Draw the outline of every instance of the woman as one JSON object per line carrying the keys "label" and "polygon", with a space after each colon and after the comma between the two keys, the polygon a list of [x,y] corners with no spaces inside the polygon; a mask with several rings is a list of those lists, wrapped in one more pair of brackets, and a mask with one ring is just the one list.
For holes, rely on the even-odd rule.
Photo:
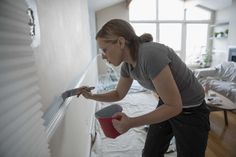
{"label": "woman", "polygon": [[131,86],[133,79],[137,80],[142,86],[155,92],[159,95],[160,99],[156,109],[148,114],[136,117],[129,117],[124,113],[118,113],[113,116],[122,116],[121,120],[113,120],[113,124],[117,132],[124,133],[131,128],[143,125],[150,125],[143,151],[143,157],[163,157],[169,145],[171,138],[175,136],[178,157],[204,157],[206,149],[209,129],[209,111],[204,100],[204,90],[192,73],[171,48],[159,43],[152,42],[152,36],[149,34],[145,34],[139,37],[135,34],[133,27],[128,22],[118,19],[113,19],[106,23],[97,34],[96,38],[98,45],[103,52],[103,58],[115,66],[122,64],[121,69],[121,76],[118,82],[116,89],[107,93],[101,94],[93,94],[87,90],[82,90],[82,95],[86,98],[98,101],[111,102],[120,100],[124,98]]}

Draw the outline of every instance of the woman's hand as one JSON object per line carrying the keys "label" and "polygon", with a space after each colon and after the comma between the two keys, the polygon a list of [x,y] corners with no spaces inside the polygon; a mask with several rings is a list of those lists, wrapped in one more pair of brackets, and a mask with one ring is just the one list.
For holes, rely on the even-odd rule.
{"label": "woman's hand", "polygon": [[83,86],[79,88],[81,89],[79,90],[77,95],[78,97],[81,93],[85,98],[90,99],[92,96],[91,90],[95,89],[94,88],[94,87]]}
{"label": "woman's hand", "polygon": [[114,119],[112,121],[114,128],[121,134],[122,134],[128,131],[131,128],[130,119],[132,119],[125,114],[121,112],[119,112],[117,113],[112,116]]}
{"label": "woman's hand", "polygon": [[89,99],[91,99],[93,94],[92,95],[91,91],[84,90],[83,89],[81,94],[86,98]]}

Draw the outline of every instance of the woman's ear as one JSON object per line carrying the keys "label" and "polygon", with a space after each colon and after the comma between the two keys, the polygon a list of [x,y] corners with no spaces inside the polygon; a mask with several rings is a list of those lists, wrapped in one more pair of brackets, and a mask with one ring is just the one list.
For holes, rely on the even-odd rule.
{"label": "woman's ear", "polygon": [[125,38],[123,37],[119,37],[118,40],[119,45],[122,50],[125,46]]}

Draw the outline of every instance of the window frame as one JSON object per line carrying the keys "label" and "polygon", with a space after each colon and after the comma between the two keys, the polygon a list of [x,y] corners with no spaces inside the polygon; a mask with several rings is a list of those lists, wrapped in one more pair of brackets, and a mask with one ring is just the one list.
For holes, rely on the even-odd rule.
{"label": "window frame", "polygon": [[209,41],[210,35],[211,31],[212,33],[212,28],[209,26],[213,23],[214,11],[211,10],[203,7],[198,7],[207,11],[211,14],[209,20],[187,20],[186,17],[187,8],[184,9],[184,19],[182,20],[158,20],[158,6],[159,0],[157,0],[156,5],[156,20],[129,20],[129,22],[134,24],[137,23],[149,23],[156,24],[156,38],[158,42],[160,38],[160,24],[180,24],[182,25],[181,40],[181,47],[179,51],[177,50],[174,51],[180,56],[180,58],[184,61],[186,61],[186,51],[187,33],[187,24],[206,24],[208,25],[207,36],[207,41],[206,46],[209,51],[213,50],[212,49],[212,43],[210,39]]}

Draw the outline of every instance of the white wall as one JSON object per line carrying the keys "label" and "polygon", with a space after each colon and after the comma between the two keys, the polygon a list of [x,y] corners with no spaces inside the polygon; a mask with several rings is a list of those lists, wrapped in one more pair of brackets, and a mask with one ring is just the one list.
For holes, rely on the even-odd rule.
{"label": "white wall", "polygon": [[37,3],[40,27],[41,37],[41,42],[40,46],[34,49],[39,78],[40,93],[42,97],[43,111],[46,111],[50,105],[53,105],[53,102],[56,96],[60,96],[63,91],[74,86],[78,80],[82,72],[86,67],[92,58],[90,29],[88,9],[87,0],[49,0],[38,0]]}
{"label": "white wall", "polygon": [[224,9],[220,10],[216,12],[215,23],[228,21],[229,23],[229,25],[228,25],[217,27],[214,28],[214,31],[219,32],[219,31],[223,31],[228,28],[229,30],[228,38],[218,39],[214,39],[213,42],[213,49],[212,62],[212,66],[218,65],[219,64],[223,62],[228,60],[228,47],[231,46],[236,46],[236,6],[235,1],[233,1],[231,6]]}
{"label": "white wall", "polygon": [[236,0],[233,0],[232,3],[232,4],[230,12],[230,23],[229,27],[230,33],[229,31],[229,36],[228,41],[229,39],[229,45],[234,46],[236,47]]}
{"label": "white wall", "polygon": [[[52,137],[50,143],[50,148],[52,157],[89,157],[91,145],[91,135],[95,135],[90,128],[94,128],[93,123],[94,119],[95,105],[95,101],[90,100],[83,98],[83,95],[78,98],[73,98],[62,122]],[[97,81],[97,61],[96,61],[88,67],[88,73],[86,74],[82,84],[92,85],[96,85]]]}
{"label": "white wall", "polygon": [[[228,40],[227,38],[223,38],[221,39],[213,39],[212,50],[212,66],[218,65],[219,64],[224,61],[226,61],[228,56],[227,57],[228,45]],[[229,8],[231,7],[229,7],[222,10],[217,11],[215,17],[215,23],[228,22],[230,21],[230,13]],[[222,26],[218,26],[213,28],[213,32],[218,32],[223,31],[229,27],[229,25],[226,25]],[[214,37],[214,34],[213,35]]]}
{"label": "white wall", "polygon": [[93,56],[96,56],[97,54],[97,49],[95,37],[96,37],[96,17],[95,12],[92,6],[93,0],[88,0],[88,4],[89,16],[90,30],[90,34],[92,46],[92,52]]}
{"label": "white wall", "polygon": [[[81,85],[96,85],[97,81],[97,63],[93,63],[88,69],[88,65],[96,54],[92,50],[92,37],[95,31],[94,13],[88,9],[87,0],[39,0],[37,3],[40,27],[41,35],[41,43],[38,47],[34,49],[36,64],[38,70],[40,93],[42,97],[43,108],[42,109],[44,112],[48,110],[50,106],[54,105],[54,98],[61,95],[61,93],[70,88],[74,88],[83,74],[85,70],[90,70]],[[89,156],[89,151],[91,142],[90,135],[90,129],[94,115],[94,102],[80,97],[72,100],[63,120],[49,142],[52,157],[85,157]],[[91,20],[89,14],[94,17]]]}

